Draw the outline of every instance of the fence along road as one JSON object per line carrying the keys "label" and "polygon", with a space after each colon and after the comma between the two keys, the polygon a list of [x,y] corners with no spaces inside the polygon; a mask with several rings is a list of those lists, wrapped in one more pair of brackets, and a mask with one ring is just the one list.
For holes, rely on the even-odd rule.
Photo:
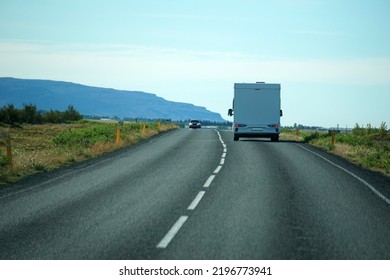
{"label": "fence along road", "polygon": [[385,197],[389,195],[382,190],[390,185],[388,179],[362,171],[332,156],[325,155],[304,145],[286,142],[277,143],[253,139],[234,142],[231,132],[208,129],[193,130],[181,129],[150,140],[142,144],[102,158],[28,180],[0,191],[0,259],[390,259],[390,244],[388,235],[390,224],[388,203],[355,177],[338,167],[344,168],[371,185]]}

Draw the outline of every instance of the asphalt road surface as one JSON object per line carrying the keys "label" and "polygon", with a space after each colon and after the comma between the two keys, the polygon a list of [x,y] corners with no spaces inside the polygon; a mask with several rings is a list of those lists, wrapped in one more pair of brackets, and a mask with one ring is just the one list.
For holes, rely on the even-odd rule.
{"label": "asphalt road surface", "polygon": [[365,171],[337,157],[329,155],[307,145],[290,142],[271,142],[266,139],[243,139],[235,143],[230,131],[180,129],[166,133],[137,145],[103,157],[48,173],[43,173],[8,187],[0,189],[0,259],[236,259],[390,259],[390,179]]}

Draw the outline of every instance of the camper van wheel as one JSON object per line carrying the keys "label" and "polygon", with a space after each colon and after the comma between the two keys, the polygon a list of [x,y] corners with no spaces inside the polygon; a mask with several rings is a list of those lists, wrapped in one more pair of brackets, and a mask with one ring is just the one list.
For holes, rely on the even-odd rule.
{"label": "camper van wheel", "polygon": [[239,137],[238,136],[234,136],[234,141],[238,141],[239,139]]}

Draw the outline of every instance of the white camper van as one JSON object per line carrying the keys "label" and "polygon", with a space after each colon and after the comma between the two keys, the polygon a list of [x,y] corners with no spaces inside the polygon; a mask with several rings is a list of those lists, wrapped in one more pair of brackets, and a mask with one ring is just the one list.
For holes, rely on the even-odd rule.
{"label": "white camper van", "polygon": [[229,110],[228,114],[231,116],[234,115],[233,127],[234,137],[234,141],[238,141],[240,137],[270,138],[273,141],[279,141],[280,125],[280,117],[282,116],[280,92],[280,84],[258,83],[234,83],[234,91],[233,108]]}

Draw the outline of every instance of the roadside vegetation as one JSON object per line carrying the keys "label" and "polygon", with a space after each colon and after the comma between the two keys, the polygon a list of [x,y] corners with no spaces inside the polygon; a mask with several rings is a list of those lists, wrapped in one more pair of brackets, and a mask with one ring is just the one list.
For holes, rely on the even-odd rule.
{"label": "roadside vegetation", "polygon": [[53,110],[47,111],[39,111],[35,105],[29,104],[26,105],[21,109],[16,108],[13,104],[9,104],[0,108],[0,120],[2,124],[17,125],[23,123],[32,124],[55,123],[61,123],[81,120],[82,118],[81,114],[71,105],[64,111]]}
{"label": "roadside vegetation", "polygon": [[[61,166],[91,158],[97,157],[108,152],[136,143],[164,131],[177,128],[176,124],[155,122],[147,123],[120,123],[116,122],[80,120],[66,123],[50,124],[23,124],[13,125],[0,123],[0,184],[3,184],[16,181],[34,173],[48,171],[55,169]],[[6,138],[10,138],[12,147],[12,165],[7,155],[6,148]],[[116,132],[119,127],[120,131],[120,138],[116,142]]]}
{"label": "roadside vegetation", "polygon": [[332,137],[330,132],[324,131],[301,131],[297,134],[296,130],[290,130],[286,129],[281,132],[281,140],[288,140],[305,142],[317,147],[345,158],[356,164],[361,166],[367,169],[380,172],[386,176],[390,176],[390,134],[384,121],[379,128],[374,128],[369,124],[365,127],[358,124],[357,123],[351,132],[347,132],[335,133],[334,137],[334,146],[331,141]]}
{"label": "roadside vegetation", "polygon": [[[16,181],[37,172],[43,172],[52,170],[61,166],[91,158],[97,157],[106,153],[141,141],[164,131],[179,128],[177,124],[161,122],[127,122],[82,120],[80,115],[71,104],[64,112],[55,111],[39,112],[34,105],[25,105],[23,109],[17,109],[11,104],[0,109],[0,185]],[[365,127],[358,124],[349,132],[335,133],[334,146],[331,141],[332,137],[328,131],[314,130],[301,130],[297,133],[296,129],[283,129],[280,136],[281,140],[305,142],[345,158],[367,169],[380,172],[386,176],[390,176],[390,133],[385,122],[378,128],[374,128],[369,124]],[[6,151],[7,139],[11,141],[12,153],[12,162]],[[117,142],[117,128],[120,132],[120,137]]]}

